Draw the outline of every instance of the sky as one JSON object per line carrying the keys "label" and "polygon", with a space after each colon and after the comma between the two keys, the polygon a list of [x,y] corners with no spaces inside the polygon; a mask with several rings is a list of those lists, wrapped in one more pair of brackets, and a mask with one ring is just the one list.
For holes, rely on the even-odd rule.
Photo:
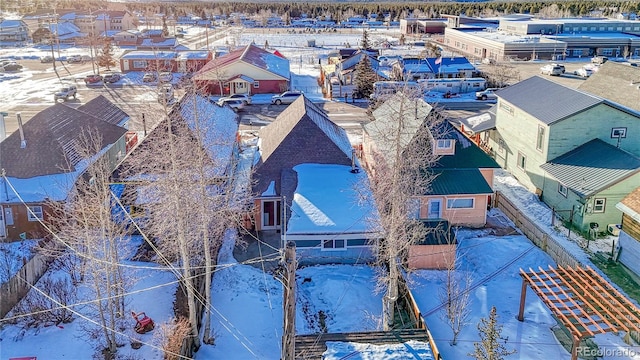
{"label": "sky", "polygon": [[[462,271],[471,275],[471,301],[472,313],[456,347],[449,345],[451,331],[439,316],[438,288],[442,282],[442,272],[422,270],[408,274],[407,278],[439,348],[445,359],[465,359],[478,337],[475,326],[479,319],[488,315],[491,306],[496,306],[504,337],[508,338],[506,346],[519,352],[507,359],[553,359],[568,358],[568,353],[562,349],[549,329],[556,323],[546,307],[531,291],[527,296],[524,323],[515,319],[519,303],[521,280],[518,274],[520,268],[554,265],[553,260],[520,234],[498,237],[481,230],[461,230],[458,235]],[[203,345],[196,355],[196,359],[279,359],[282,330],[282,285],[278,279],[260,268],[260,259],[252,259],[251,263],[239,263],[233,258],[232,251],[236,238],[229,232],[220,251],[212,288],[215,346]],[[318,329],[317,316],[321,311],[326,315],[328,329],[335,332],[376,330],[381,328],[382,296],[376,285],[377,268],[368,266],[333,265],[308,267],[299,269],[297,279],[298,296],[296,330],[300,334],[314,333]],[[72,323],[25,329],[20,324],[8,324],[0,330],[0,359],[23,356],[36,356],[42,359],[88,359],[94,351],[85,339],[94,317],[86,306],[72,306],[77,318]],[[315,61],[334,48],[345,44],[358,45],[359,34],[329,38],[318,34],[281,34],[269,33],[262,35],[239,34],[226,39],[231,42],[262,44],[266,41],[291,59],[294,79],[300,87],[308,86],[317,74]],[[126,261],[121,268],[134,280],[127,304],[128,309],[145,312],[159,325],[171,321],[173,310],[172,300],[176,289],[175,277],[169,269],[149,263]],[[495,187],[516,204],[531,218],[548,230],[558,242],[586,265],[590,262],[577,237],[566,238],[566,229],[551,225],[551,211],[507,173],[496,171]],[[324,358],[337,360],[349,355],[348,359],[432,359],[432,354],[420,343],[381,347],[331,342]],[[151,333],[140,335],[133,334],[134,319],[129,318],[123,331],[124,346],[118,349],[120,353],[144,359],[162,359],[158,341],[159,326]],[[31,81],[27,68],[20,76],[0,74],[0,86],[11,86],[14,92],[0,92],[0,102],[9,103],[35,95],[50,100],[50,84]],[[639,359],[640,349],[626,347],[619,336],[608,334],[594,338],[603,350],[624,355],[604,357],[608,359]],[[614,237],[610,236],[590,244],[592,250],[609,251]],[[21,56],[36,58],[46,51],[35,49],[21,49]],[[9,251],[13,254],[27,255],[30,250],[4,246],[2,251]],[[140,350],[133,350],[128,344],[133,338],[144,343]],[[314,39],[323,49],[306,47],[307,39]],[[66,54],[83,53],[80,49],[65,49]],[[0,58],[9,56],[12,50],[0,50]],[[52,269],[46,276],[57,277],[61,274]],[[140,244],[140,239],[134,238],[130,245]],[[249,161],[253,159],[253,154],[242,157]],[[216,44],[223,45],[226,40],[221,38]],[[80,296],[84,293],[80,283]]]}

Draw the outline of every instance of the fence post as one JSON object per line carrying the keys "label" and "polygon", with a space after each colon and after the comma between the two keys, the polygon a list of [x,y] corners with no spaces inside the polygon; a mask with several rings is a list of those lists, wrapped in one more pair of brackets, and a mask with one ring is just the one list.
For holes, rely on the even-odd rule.
{"label": "fence post", "polygon": [[286,274],[285,279],[284,304],[284,323],[282,351],[283,356],[283,360],[295,360],[295,276],[296,266],[295,243],[296,242],[290,241],[286,244],[285,255]]}

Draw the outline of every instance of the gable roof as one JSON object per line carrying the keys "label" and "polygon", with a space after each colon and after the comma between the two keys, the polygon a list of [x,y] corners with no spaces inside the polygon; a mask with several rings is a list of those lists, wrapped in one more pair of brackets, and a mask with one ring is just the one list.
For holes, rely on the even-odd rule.
{"label": "gable roof", "polygon": [[311,120],[349,159],[352,155],[352,147],[344,129],[332,122],[322,110],[303,95],[291,104],[277,117],[275,121],[260,130],[261,146],[261,152],[263,161],[267,160],[298,123],[306,119]]}
{"label": "gable roof", "polygon": [[562,85],[538,76],[534,76],[505,88],[496,91],[496,95],[500,98],[510,103],[531,115],[542,122],[549,125],[595,106],[604,102],[603,99]]}
{"label": "gable roof", "polygon": [[640,172],[640,158],[624,151],[599,139],[594,139],[542,165],[541,168],[581,197],[588,197],[633,175]]}
{"label": "gable roof", "polygon": [[478,169],[435,169],[433,172],[434,177],[424,195],[464,195],[491,194],[494,192]]}
{"label": "gable roof", "polygon": [[252,44],[245,47],[234,50],[222,56],[216,58],[209,62],[195,74],[198,75],[208,72],[214,69],[220,68],[236,62],[241,61],[265,70],[288,80],[290,77],[290,65],[288,60],[282,57],[269,52]]}
{"label": "gable roof", "polygon": [[465,118],[461,118],[457,120],[462,126],[463,124],[465,130],[469,130],[473,133],[478,133],[495,128],[496,120],[496,114],[497,104],[495,104],[488,109],[488,110],[472,116]]}
{"label": "gable roof", "polygon": [[129,115],[102,95],[100,95],[77,108],[77,110],[85,113],[88,115],[94,116],[110,124],[123,127],[130,118]]}
{"label": "gable roof", "polygon": [[634,110],[640,111],[640,103],[638,100],[638,85],[631,83],[640,80],[640,68],[617,63],[613,61],[609,61],[599,66],[597,71],[579,86],[580,91],[584,91],[615,102]]}
{"label": "gable roof", "polygon": [[94,116],[62,104],[56,104],[38,113],[22,126],[27,147],[21,149],[21,140],[19,131],[14,132],[0,143],[0,166],[6,170],[7,176],[18,178],[29,178],[39,176],[71,172],[75,171],[77,165],[82,159],[76,150],[76,146],[81,144],[82,137],[87,135],[87,131],[97,130],[102,139],[101,149],[114,143],[126,133],[126,129],[106,122]]}
{"label": "gable roof", "polygon": [[467,70],[476,70],[475,66],[470,63],[467,58],[463,57],[441,57],[437,58],[427,58],[426,61],[434,73],[440,73],[438,72],[447,73],[456,72]]}
{"label": "gable roof", "polygon": [[[383,103],[377,109],[373,111],[373,121],[366,124],[363,127],[365,131],[374,142],[380,154],[384,157],[388,164],[392,163],[394,158],[391,154],[395,154],[398,147],[402,150],[406,148],[411,142],[433,108],[428,103],[421,99],[411,99],[401,92],[397,92]],[[403,123],[402,132],[398,141],[389,139],[388,134],[397,132],[399,123]]]}

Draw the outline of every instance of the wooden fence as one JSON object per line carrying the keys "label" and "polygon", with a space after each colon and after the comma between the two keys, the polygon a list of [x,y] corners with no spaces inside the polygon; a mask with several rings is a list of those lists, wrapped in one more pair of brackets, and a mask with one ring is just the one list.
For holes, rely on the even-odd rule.
{"label": "wooden fence", "polygon": [[418,329],[423,329],[427,333],[428,341],[430,346],[435,360],[441,360],[443,359],[440,353],[426,322],[423,317],[417,304],[406,282],[402,280],[399,283],[399,291],[405,298],[406,303],[408,307],[409,316],[414,323]]}
{"label": "wooden fence", "polygon": [[[0,286],[0,318],[4,318],[9,311],[28,293],[31,288],[42,276],[47,270],[49,265],[54,258],[50,256],[37,253],[27,262],[23,266],[18,272],[5,283]],[[43,246],[52,248],[56,246],[50,241],[46,241]]]}
{"label": "wooden fence", "polygon": [[530,219],[523,213],[517,209],[511,201],[496,191],[495,200],[495,206],[503,212],[515,225],[526,236],[537,246],[550,255],[555,262],[559,265],[564,266],[576,267],[582,264],[568,251],[551,236],[550,236],[546,230],[538,226],[534,221]]}

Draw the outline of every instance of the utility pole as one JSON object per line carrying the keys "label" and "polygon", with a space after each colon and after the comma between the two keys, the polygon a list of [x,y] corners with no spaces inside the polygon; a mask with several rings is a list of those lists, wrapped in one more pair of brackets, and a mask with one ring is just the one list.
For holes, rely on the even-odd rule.
{"label": "utility pole", "polygon": [[282,342],[282,360],[295,360],[295,285],[296,257],[296,249],[295,242],[291,241],[286,244],[285,255],[285,265],[286,267],[284,299],[284,326]]}

